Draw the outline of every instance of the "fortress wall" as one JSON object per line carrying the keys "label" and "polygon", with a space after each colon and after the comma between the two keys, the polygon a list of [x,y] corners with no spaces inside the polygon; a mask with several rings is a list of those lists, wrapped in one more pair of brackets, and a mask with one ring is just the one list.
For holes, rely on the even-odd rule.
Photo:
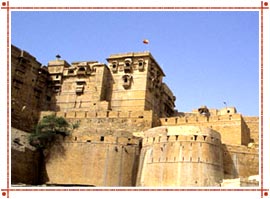
{"label": "fortress wall", "polygon": [[134,138],[131,132],[144,130],[151,128],[152,122],[151,120],[152,116],[152,111],[121,112],[115,111],[99,111],[95,112],[79,111],[71,112],[42,112],[42,116],[53,114],[65,117],[69,122],[74,123],[79,121],[79,126],[70,136],[66,137],[60,148],[55,146],[51,153],[49,160],[46,165],[48,176],[50,180],[48,183],[55,184],[84,184],[98,186],[135,186],[137,173],[139,154],[140,138]]}
{"label": "fortress wall", "polygon": [[46,71],[42,69],[41,64],[36,59],[36,58],[26,51],[20,49],[15,46],[11,45],[11,72],[10,76],[11,92],[10,100],[11,112],[11,126],[18,129],[28,132],[32,130],[38,120],[38,115],[40,110],[45,108],[46,101],[45,100],[48,94],[48,90],[46,87],[46,83],[47,75]]}
{"label": "fortress wall", "polygon": [[[41,171],[42,173],[41,156],[40,152],[30,145],[29,146],[28,139],[29,133],[20,130],[12,127],[11,130],[11,141],[12,139],[11,146],[11,182],[12,184],[16,184],[21,183],[29,185],[35,185],[40,183],[41,182],[40,175]],[[17,142],[13,141],[17,140]]]}
{"label": "fortress wall", "polygon": [[57,116],[61,116],[67,119],[67,121],[74,124],[78,122],[79,126],[77,130],[76,128],[73,135],[82,135],[95,134],[100,133],[100,135],[117,134],[127,135],[132,136],[132,133],[145,130],[152,128],[152,124],[153,120],[152,111],[136,111],[132,112],[130,111],[126,112],[122,111],[100,111],[96,112],[80,111],[75,111],[64,113],[66,112],[55,112],[48,111],[44,112],[41,112],[41,118],[47,115],[56,114]]}
{"label": "fortress wall", "polygon": [[178,128],[171,129],[167,126],[169,132],[164,131],[164,126],[163,129],[158,128],[150,129],[146,134],[143,140],[143,144],[137,182],[137,186],[219,186],[220,179],[223,179],[223,167],[220,137],[217,133],[202,132],[205,130],[199,128],[195,128],[194,132],[190,132],[189,127],[185,130],[186,127],[177,129]]}
{"label": "fortress wall", "polygon": [[243,118],[241,118],[241,144],[244,145],[248,146],[249,143],[252,142],[250,135],[250,130],[247,125]]}
{"label": "fortress wall", "polygon": [[246,131],[242,131],[243,127],[243,123],[241,114],[234,114],[232,115],[221,115],[208,117],[197,115],[185,117],[178,117],[162,118],[160,119],[162,127],[163,126],[168,125],[170,126],[185,125],[200,126],[212,128],[212,129],[221,133],[222,141],[222,143],[234,144],[238,144],[239,145],[243,144],[247,145],[249,140],[248,137],[249,137]]}
{"label": "fortress wall", "polygon": [[252,117],[244,116],[243,118],[246,124],[250,131],[250,137],[254,142],[255,144],[259,144],[259,118],[257,117]]}
{"label": "fortress wall", "polygon": [[81,138],[71,142],[67,140],[60,145],[54,145],[47,157],[46,169],[48,178],[49,179],[48,184],[75,184],[101,186],[135,186],[135,181],[134,176],[136,176],[137,168],[139,152],[139,146],[135,144],[130,144],[129,141],[120,140],[117,143],[118,137],[113,137],[115,138],[104,136],[101,141],[101,136],[94,136],[86,138]]}
{"label": "fortress wall", "polygon": [[223,145],[223,153],[224,169],[225,179],[230,178],[237,178],[241,177],[241,178],[250,176],[254,175],[258,175],[259,171],[259,152],[258,148],[250,148],[246,146],[227,145]]}
{"label": "fortress wall", "polygon": [[152,120],[152,111],[93,111],[70,111],[66,112],[58,111],[60,112],[48,111],[42,111],[40,114],[40,118],[44,117],[44,116],[53,114],[59,116],[61,116],[67,118],[71,118],[76,119],[76,118],[80,119],[87,118],[135,118],[148,120]]}

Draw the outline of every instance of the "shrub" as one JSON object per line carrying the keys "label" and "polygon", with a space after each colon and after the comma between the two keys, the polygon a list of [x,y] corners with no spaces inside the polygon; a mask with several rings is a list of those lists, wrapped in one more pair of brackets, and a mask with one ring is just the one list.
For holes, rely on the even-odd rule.
{"label": "shrub", "polygon": [[[72,130],[74,129],[74,124],[70,124],[62,117],[58,117],[54,115],[47,115],[49,116],[44,116],[36,126],[33,131],[29,137],[29,143],[37,148],[42,148],[40,149],[48,148],[54,144],[58,139],[60,135],[64,137],[70,135]],[[75,126],[78,127],[78,122]]]}

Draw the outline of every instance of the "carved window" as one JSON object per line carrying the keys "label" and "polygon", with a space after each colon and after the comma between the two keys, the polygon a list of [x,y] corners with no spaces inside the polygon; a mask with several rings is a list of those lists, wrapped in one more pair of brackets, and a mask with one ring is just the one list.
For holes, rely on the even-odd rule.
{"label": "carved window", "polygon": [[139,59],[138,62],[138,67],[139,71],[143,71],[144,69],[144,60],[143,59]]}
{"label": "carved window", "polygon": [[113,61],[112,64],[112,72],[116,73],[118,68],[118,64],[117,61]]}
{"label": "carved window", "polygon": [[20,89],[22,87],[23,83],[22,81],[15,79],[14,81],[13,79],[13,84],[14,88]]}
{"label": "carved window", "polygon": [[132,71],[132,60],[130,59],[125,59],[124,72],[127,73],[131,73]]}
{"label": "carved window", "polygon": [[85,75],[86,71],[86,68],[83,66],[81,66],[78,68],[77,75]]}
{"label": "carved window", "polygon": [[122,78],[123,82],[123,86],[126,90],[127,89],[131,87],[131,84],[132,76],[128,75],[124,75]]}
{"label": "carved window", "polygon": [[61,85],[57,84],[58,85],[54,85],[53,90],[53,91],[57,93],[61,91]]}

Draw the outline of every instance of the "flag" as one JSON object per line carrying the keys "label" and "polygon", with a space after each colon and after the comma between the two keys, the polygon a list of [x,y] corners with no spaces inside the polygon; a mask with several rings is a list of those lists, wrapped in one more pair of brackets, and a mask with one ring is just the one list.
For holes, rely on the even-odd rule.
{"label": "flag", "polygon": [[148,44],[149,42],[149,40],[145,39],[143,41],[144,44]]}

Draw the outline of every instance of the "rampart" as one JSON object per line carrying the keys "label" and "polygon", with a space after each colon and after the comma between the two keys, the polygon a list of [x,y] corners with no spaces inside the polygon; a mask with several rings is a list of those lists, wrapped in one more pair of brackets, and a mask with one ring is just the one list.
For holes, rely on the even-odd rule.
{"label": "rampart", "polygon": [[250,135],[249,130],[243,119],[241,114],[233,114],[231,115],[219,115],[207,117],[202,115],[192,115],[184,117],[178,117],[162,118],[160,119],[162,127],[163,126],[167,126],[186,125],[199,126],[208,127],[220,133],[222,138],[222,143],[226,144],[247,145],[250,141]]}
{"label": "rampart", "polygon": [[66,112],[68,113],[62,112],[53,112],[48,111],[44,112],[41,112],[41,118],[46,115],[55,114],[62,117],[66,118],[70,123],[79,123],[79,128],[73,134],[82,135],[96,134],[105,135],[113,135],[130,136],[134,132],[139,131],[143,131],[153,127],[155,124],[156,118],[151,111],[125,111],[127,112],[121,111],[102,111],[96,112],[80,111]]}
{"label": "rampart", "polygon": [[208,128],[201,127],[185,126],[170,127],[166,126],[151,129],[145,132],[141,154],[140,164],[137,182],[137,186],[219,186],[220,181],[223,179],[223,166],[220,134]]}
{"label": "rampart", "polygon": [[259,143],[259,119],[258,117],[244,116],[243,118],[248,127],[250,131],[250,135],[251,141],[252,141],[256,144],[258,145]]}
{"label": "rampart", "polygon": [[139,139],[110,136],[105,136],[91,135],[93,136],[74,137],[63,142],[61,146],[55,145],[51,150],[48,156],[48,160],[46,163],[46,170],[49,181],[46,184],[74,184],[100,186],[135,186],[138,164],[139,154]]}
{"label": "rampart", "polygon": [[65,117],[69,122],[73,123],[79,121],[79,127],[73,132],[71,136],[66,137],[61,146],[55,145],[50,152],[46,164],[47,175],[49,180],[46,184],[77,184],[99,186],[135,186],[138,167],[141,144],[141,139],[132,136],[132,132],[145,130],[152,127],[152,111],[125,112],[119,111],[101,111],[97,112],[77,111],[72,112],[42,112],[41,117],[52,114],[59,116]]}
{"label": "rampart", "polygon": [[258,148],[254,148],[245,146],[233,145],[224,145],[224,143],[222,147],[223,149],[224,173],[224,178],[227,179],[242,178],[254,175],[258,175],[259,171],[259,152]]}
{"label": "rampart", "polygon": [[118,118],[126,118],[137,119],[152,120],[152,111],[76,111],[62,112],[46,111],[42,111],[40,115],[41,118],[47,115],[54,114],[57,116],[62,117],[69,119],[83,119],[88,118],[86,119],[103,118],[107,118],[111,119]]}

